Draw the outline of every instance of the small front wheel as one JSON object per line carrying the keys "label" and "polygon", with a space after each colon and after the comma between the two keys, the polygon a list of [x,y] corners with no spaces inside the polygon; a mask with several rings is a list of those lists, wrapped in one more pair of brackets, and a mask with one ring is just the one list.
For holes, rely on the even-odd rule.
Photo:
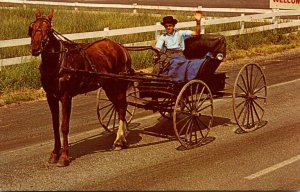
{"label": "small front wheel", "polygon": [[[97,94],[97,114],[99,122],[104,129],[109,132],[114,133],[115,133],[118,128],[119,121],[118,120],[118,115],[116,110],[113,104],[108,98],[103,88],[99,88]],[[130,105],[130,104],[134,104],[138,94],[135,87],[133,83],[129,83],[128,88],[126,93],[126,97],[127,103],[130,103],[127,107],[126,114],[125,118],[128,125],[130,123],[134,115],[136,110],[136,106],[134,105]]]}
{"label": "small front wheel", "polygon": [[173,118],[173,125],[176,136],[180,143],[187,149],[193,148],[201,145],[204,141],[208,134],[213,122],[213,99],[212,94],[209,88],[203,81],[199,80],[192,80],[185,85],[181,90],[177,98],[174,109]]}

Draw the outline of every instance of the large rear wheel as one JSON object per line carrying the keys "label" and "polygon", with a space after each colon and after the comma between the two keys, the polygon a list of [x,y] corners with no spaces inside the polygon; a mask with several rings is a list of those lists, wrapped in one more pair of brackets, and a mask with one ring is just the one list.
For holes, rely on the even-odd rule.
{"label": "large rear wheel", "polygon": [[234,115],[236,122],[241,129],[246,132],[252,131],[264,125],[263,117],[265,112],[265,107],[267,95],[267,89],[265,76],[261,68],[258,64],[248,64],[243,66],[238,74],[234,85],[233,96],[233,109]]}

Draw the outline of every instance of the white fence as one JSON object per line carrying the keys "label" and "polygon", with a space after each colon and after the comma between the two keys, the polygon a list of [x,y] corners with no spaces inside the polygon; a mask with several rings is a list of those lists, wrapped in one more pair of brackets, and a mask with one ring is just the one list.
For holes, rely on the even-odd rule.
{"label": "white fence", "polygon": [[[300,19],[292,20],[285,20],[285,22],[282,20],[278,20],[279,17],[284,16],[299,16],[300,14],[299,10],[294,10],[280,11],[276,11],[260,14],[246,15],[242,14],[241,16],[216,19],[207,19],[203,18],[201,22],[202,28],[201,34],[205,34],[205,27],[211,25],[223,24],[236,22],[240,22],[240,29],[236,30],[218,32],[218,33],[226,36],[230,36],[242,34],[252,33],[275,29],[300,26]],[[106,28],[102,31],[98,31],[81,33],[67,34],[63,35],[70,39],[74,40],[94,38],[107,37],[121,35],[136,34],[134,33],[155,32],[156,36],[160,30],[164,30],[163,26],[158,23],[156,25],[136,27],[132,28],[119,29],[109,30],[109,28]],[[26,45],[30,44],[30,38],[22,38],[20,39],[4,40],[0,41],[0,48],[10,47],[15,46]],[[0,67],[3,66],[18,64],[29,61],[33,57],[29,56],[21,56],[23,57],[9,58],[0,60]],[[271,18],[273,23],[257,27],[249,28],[245,28],[244,25],[245,22],[251,22]],[[176,25],[177,28],[186,28],[195,26],[195,20],[190,22],[183,22]],[[129,44],[132,45],[147,45],[151,44],[154,40],[152,41]],[[24,1],[28,3],[30,1]]]}
{"label": "white fence", "polygon": [[135,12],[139,9],[150,10],[159,10],[180,11],[193,11],[200,10],[206,12],[216,12],[221,13],[219,12],[240,13],[261,13],[272,12],[272,9],[251,9],[229,8],[203,8],[202,6],[194,7],[185,7],[163,6],[143,5],[139,5],[136,3],[131,4],[133,5],[123,4],[98,4],[100,3],[95,4],[91,3],[67,2],[50,2],[44,1],[12,0],[0,0],[0,2],[4,3],[19,4],[26,6],[27,5],[42,5],[59,6],[63,6],[74,7],[74,9],[76,9],[80,7],[93,8],[103,8],[124,9],[132,9],[134,13]]}

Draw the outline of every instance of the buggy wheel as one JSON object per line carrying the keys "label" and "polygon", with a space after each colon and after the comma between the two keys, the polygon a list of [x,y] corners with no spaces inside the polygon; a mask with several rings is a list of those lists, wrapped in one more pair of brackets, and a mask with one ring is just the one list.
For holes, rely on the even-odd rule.
{"label": "buggy wheel", "polygon": [[190,149],[201,145],[205,143],[205,138],[207,137],[213,121],[213,100],[211,92],[209,88],[203,81],[199,80],[192,80],[185,85],[181,90],[177,98],[174,109],[173,118],[173,126],[176,136],[179,141],[186,149]]}
{"label": "buggy wheel", "polygon": [[264,109],[266,103],[267,93],[267,88],[266,83],[265,76],[261,68],[258,64],[248,64],[243,66],[238,74],[234,85],[233,96],[233,110],[235,119],[237,124],[243,131],[248,132],[255,130],[263,125],[263,121],[262,119],[264,115],[265,110]]}
{"label": "buggy wheel", "polygon": [[160,111],[158,112],[162,115],[161,116],[167,119],[171,120],[173,116],[173,113],[171,112]]}
{"label": "buggy wheel", "polygon": [[[164,98],[161,104],[163,106],[168,109],[169,109],[173,108],[171,107],[174,106],[175,101],[174,100],[176,99],[170,98]],[[173,112],[164,111],[160,111],[158,112],[162,115],[161,116],[167,119],[172,120],[173,116]]]}
{"label": "buggy wheel", "polygon": [[[119,124],[119,120],[117,112],[113,104],[108,98],[103,88],[99,88],[97,94],[97,113],[98,119],[102,127],[107,131],[113,133],[115,133],[118,128]],[[126,93],[126,97],[127,103],[135,103],[134,101],[136,100],[137,96],[136,88],[133,85],[133,83],[129,83],[128,88]],[[136,110],[136,106],[128,104],[125,118],[128,125],[131,121],[133,117]]]}

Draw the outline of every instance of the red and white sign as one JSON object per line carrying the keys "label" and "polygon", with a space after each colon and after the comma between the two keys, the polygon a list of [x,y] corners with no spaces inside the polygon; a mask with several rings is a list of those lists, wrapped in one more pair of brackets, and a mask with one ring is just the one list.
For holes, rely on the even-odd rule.
{"label": "red and white sign", "polygon": [[300,9],[300,0],[270,0],[270,8],[287,9]]}

